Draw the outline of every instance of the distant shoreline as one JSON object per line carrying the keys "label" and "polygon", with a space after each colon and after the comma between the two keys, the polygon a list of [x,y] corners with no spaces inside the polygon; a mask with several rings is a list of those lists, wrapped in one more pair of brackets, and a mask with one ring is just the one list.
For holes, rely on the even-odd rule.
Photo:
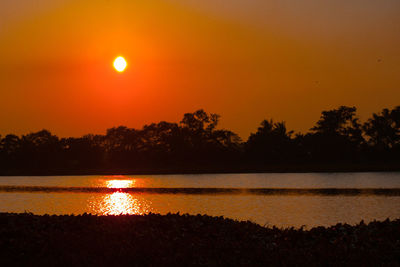
{"label": "distant shoreline", "polygon": [[355,107],[341,106],[337,109],[322,112],[320,120],[305,134],[288,131],[284,122],[275,122],[271,120],[263,120],[255,133],[252,133],[246,141],[230,130],[217,128],[219,115],[205,112],[201,109],[191,113],[185,113],[180,123],[162,122],[146,125],[141,129],[129,128],[124,125],[107,129],[106,134],[90,134],[80,137],[66,137],[60,138],[47,130],[43,130],[20,136],[9,134],[0,139],[0,176],[11,176],[98,175],[141,175],[174,174],[246,173],[362,172],[375,172],[400,171],[400,146],[399,125],[400,105],[392,110],[384,109],[381,114],[375,114],[363,124],[359,124]]}
{"label": "distant shoreline", "polygon": [[400,172],[400,164],[343,164],[339,165],[327,164],[313,165],[300,164],[296,165],[277,165],[265,167],[248,168],[239,166],[240,167],[230,168],[229,167],[213,168],[202,167],[196,168],[184,168],[178,169],[174,168],[144,169],[97,169],[75,170],[0,170],[0,176],[55,176],[88,175],[169,175],[212,174],[257,173],[324,173],[353,172]]}

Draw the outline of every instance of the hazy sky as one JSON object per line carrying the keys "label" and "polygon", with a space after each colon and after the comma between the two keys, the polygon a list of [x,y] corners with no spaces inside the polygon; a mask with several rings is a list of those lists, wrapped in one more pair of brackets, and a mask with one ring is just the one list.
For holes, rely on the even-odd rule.
{"label": "hazy sky", "polygon": [[[170,0],[149,0],[143,1],[109,0],[4,0],[0,3],[0,134],[13,133],[21,134],[45,128],[60,136],[77,136],[88,133],[104,133],[107,128],[119,125],[138,128],[145,124],[162,120],[179,121],[183,114],[200,108],[222,115],[221,125],[238,133],[244,138],[257,128],[263,118],[287,121],[288,128],[305,132],[318,120],[321,111],[343,105],[356,105],[359,109],[358,114],[364,119],[385,107],[400,105],[400,0]],[[113,58],[123,55],[129,63],[126,72],[118,73],[112,68]]]}

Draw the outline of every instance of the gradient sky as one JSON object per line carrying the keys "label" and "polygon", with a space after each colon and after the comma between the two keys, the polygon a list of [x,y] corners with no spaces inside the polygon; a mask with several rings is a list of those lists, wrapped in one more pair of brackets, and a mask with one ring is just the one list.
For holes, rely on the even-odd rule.
{"label": "gradient sky", "polygon": [[[363,120],[384,107],[400,106],[400,0],[186,0],[149,0],[143,1],[121,0],[4,0],[0,3],[0,134],[14,133],[23,134],[45,128],[60,136],[78,136],[88,133],[104,133],[107,128],[120,125],[139,128],[148,123],[162,121],[179,121],[185,113],[201,108],[222,115],[221,126],[238,132],[245,140],[250,132],[254,132],[263,118],[287,121],[288,128],[306,132],[318,120],[321,111],[344,105],[358,106],[358,113]],[[129,66],[125,72],[117,73],[112,67],[113,59],[121,54],[127,59]]]}

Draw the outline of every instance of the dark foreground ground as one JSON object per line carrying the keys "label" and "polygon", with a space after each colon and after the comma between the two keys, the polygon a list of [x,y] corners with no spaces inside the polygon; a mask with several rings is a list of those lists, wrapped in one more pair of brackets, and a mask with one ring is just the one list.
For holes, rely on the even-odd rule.
{"label": "dark foreground ground", "polygon": [[353,226],[340,224],[327,228],[322,227],[314,228],[308,231],[291,229],[265,228],[250,222],[239,222],[219,217],[181,215],[177,214],[161,215],[151,214],[143,216],[95,216],[91,215],[71,216],[38,216],[30,214],[18,214],[0,213],[0,266],[16,265],[21,266],[167,266],[205,265],[210,266],[235,266],[239,265],[252,266],[265,265],[282,266],[292,265],[313,266],[340,266],[344,265],[359,266],[377,266],[381,265],[400,266],[400,219],[394,221],[374,222]]}

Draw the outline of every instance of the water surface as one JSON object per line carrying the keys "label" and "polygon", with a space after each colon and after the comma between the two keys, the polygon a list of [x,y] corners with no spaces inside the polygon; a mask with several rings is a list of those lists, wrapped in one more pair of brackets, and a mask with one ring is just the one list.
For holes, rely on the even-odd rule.
{"label": "water surface", "polygon": [[112,176],[30,176],[26,177],[20,176],[0,176],[0,185],[46,186],[77,187],[108,187],[111,180],[119,181],[113,186],[118,186],[118,182],[122,187],[149,187],[172,188],[400,188],[400,172],[389,172],[387,173],[278,173],[244,174],[205,174],[183,175],[146,175],[122,176],[118,175]]}
{"label": "water surface", "polygon": [[[269,173],[267,174],[220,174],[186,175],[96,176],[56,176],[34,177],[0,177],[0,212],[32,212],[36,214],[80,214],[85,212],[104,215],[115,214],[145,214],[150,212],[164,214],[170,212],[223,216],[240,220],[250,220],[263,225],[275,225],[281,227],[299,227],[303,225],[310,227],[321,225],[328,226],[340,222],[354,224],[362,221],[382,220],[388,218],[394,219],[400,217],[400,195],[387,192],[400,192],[400,173],[294,173],[277,174]],[[16,188],[16,191],[7,191],[6,188]],[[270,193],[258,193],[266,191]]]}

